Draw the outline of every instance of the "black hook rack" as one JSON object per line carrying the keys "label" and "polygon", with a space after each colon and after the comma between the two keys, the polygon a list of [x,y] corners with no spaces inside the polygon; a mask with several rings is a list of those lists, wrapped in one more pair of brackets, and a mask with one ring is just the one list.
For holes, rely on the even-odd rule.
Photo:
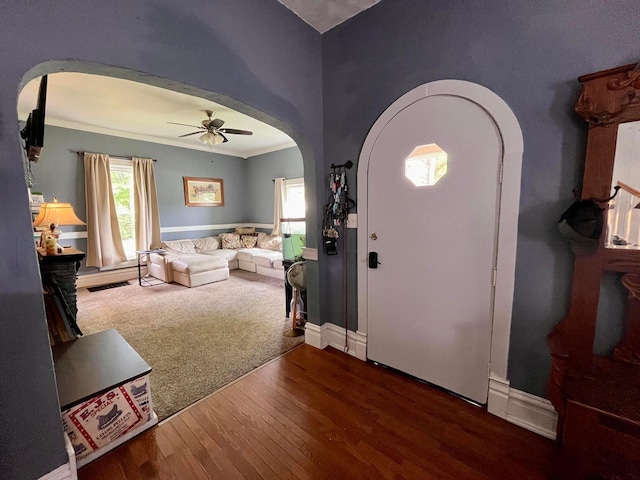
{"label": "black hook rack", "polygon": [[353,162],[350,160],[349,160],[343,164],[339,165],[336,165],[332,163],[330,168],[335,169],[343,168],[350,169],[353,167]]}

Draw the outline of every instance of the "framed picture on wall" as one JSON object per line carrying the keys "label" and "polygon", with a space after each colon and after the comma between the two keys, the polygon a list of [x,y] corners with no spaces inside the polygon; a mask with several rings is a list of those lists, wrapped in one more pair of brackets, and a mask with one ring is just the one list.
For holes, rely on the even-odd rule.
{"label": "framed picture on wall", "polygon": [[185,201],[185,206],[224,206],[224,198],[223,179],[190,177],[183,177]]}

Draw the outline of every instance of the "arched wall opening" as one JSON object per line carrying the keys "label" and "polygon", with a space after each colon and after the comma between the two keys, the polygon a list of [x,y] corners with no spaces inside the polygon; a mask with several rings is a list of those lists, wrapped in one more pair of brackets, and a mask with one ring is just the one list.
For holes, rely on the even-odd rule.
{"label": "arched wall opening", "polygon": [[[80,62],[47,62],[31,69],[24,77],[21,88],[31,79],[47,74],[52,75],[59,72],[74,72],[115,77],[159,87],[218,103],[267,123],[285,132],[295,139],[302,157],[305,181],[313,192],[314,179],[313,172],[315,171],[313,154],[311,149],[302,138],[300,133],[288,125],[266,114],[226,96],[154,76],[120,68]],[[47,144],[46,139],[43,151],[43,161],[46,161]],[[308,231],[315,231],[313,226],[307,225]],[[71,150],[68,154],[78,161]],[[313,219],[307,222],[312,223]],[[50,197],[45,200],[50,201]]]}

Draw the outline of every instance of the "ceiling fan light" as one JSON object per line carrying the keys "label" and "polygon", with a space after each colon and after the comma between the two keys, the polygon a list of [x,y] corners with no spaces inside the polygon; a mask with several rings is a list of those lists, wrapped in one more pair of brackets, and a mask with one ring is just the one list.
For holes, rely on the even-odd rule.
{"label": "ceiling fan light", "polygon": [[204,143],[207,144],[215,145],[215,135],[209,132],[206,133],[199,137],[199,140]]}
{"label": "ceiling fan light", "polygon": [[224,142],[224,140],[222,136],[218,134],[213,134],[212,144],[214,145],[218,145]]}

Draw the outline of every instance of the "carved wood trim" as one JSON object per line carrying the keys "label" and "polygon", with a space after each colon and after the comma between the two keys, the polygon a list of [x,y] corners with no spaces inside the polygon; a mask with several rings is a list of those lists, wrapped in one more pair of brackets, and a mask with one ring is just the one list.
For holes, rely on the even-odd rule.
{"label": "carved wood trim", "polygon": [[[631,105],[640,105],[640,97],[638,90],[640,90],[640,68],[635,64],[588,76],[580,77],[581,82],[590,81],[594,83],[590,94],[587,85],[583,82],[583,88],[574,110],[588,123],[590,127],[612,125]],[[604,97],[603,92],[606,88],[609,92],[606,102],[594,100],[594,97],[600,99]],[[599,85],[600,81],[610,75],[616,75],[605,82],[604,85]],[[618,92],[612,96],[611,92]]]}

